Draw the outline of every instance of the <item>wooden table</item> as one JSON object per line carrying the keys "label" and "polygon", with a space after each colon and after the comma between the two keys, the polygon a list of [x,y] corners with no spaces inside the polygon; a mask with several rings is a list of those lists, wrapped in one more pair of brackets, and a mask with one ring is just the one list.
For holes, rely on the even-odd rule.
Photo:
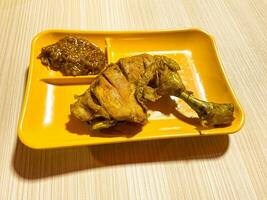
{"label": "wooden table", "polygon": [[[44,1],[32,0],[0,0],[0,45],[0,156],[0,199],[138,199],[267,199],[267,88],[267,0],[228,0],[222,1],[210,0],[206,1],[188,0],[116,0],[112,1],[96,0],[62,0],[56,1],[48,0]],[[45,29],[124,30],[145,30],[183,28],[184,27],[201,27],[215,36],[221,58],[227,74],[234,89],[246,112],[246,121],[244,127],[236,134],[228,136],[191,138],[96,146],[49,150],[32,150],[23,145],[17,138],[16,128],[23,99],[26,73],[28,66],[31,40],[35,34]]]}

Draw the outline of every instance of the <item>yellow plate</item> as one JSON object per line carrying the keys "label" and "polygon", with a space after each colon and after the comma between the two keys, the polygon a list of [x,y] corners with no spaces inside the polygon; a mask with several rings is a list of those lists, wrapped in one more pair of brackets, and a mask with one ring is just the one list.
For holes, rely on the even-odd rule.
{"label": "yellow plate", "polygon": [[[180,30],[154,31],[113,32],[107,31],[102,32],[90,31],[77,31],[55,30],[45,31],[40,33],[34,38],[32,43],[30,63],[26,91],[18,128],[19,137],[24,144],[32,148],[40,149],[71,146],[88,145],[158,139],[206,135],[213,135],[234,133],[242,127],[244,120],[244,113],[227,79],[221,63],[218,57],[214,41],[211,35],[199,29],[184,29]],[[41,64],[37,57],[43,47],[53,43],[68,34],[77,35],[87,39],[95,44],[105,51],[108,58],[108,62],[115,62],[121,57],[143,53],[158,54],[165,55],[174,59],[182,66],[181,74],[187,88],[194,92],[196,96],[202,99],[222,103],[233,103],[235,108],[234,115],[235,119],[230,126],[221,127],[204,130],[200,127],[194,118],[196,115],[188,106],[178,99],[174,97],[164,98],[155,103],[149,105],[149,111],[150,115],[148,124],[142,127],[134,125],[122,125],[115,127],[109,131],[95,132],[90,131],[89,125],[70,116],[69,105],[74,102],[74,95],[83,93],[95,76],[71,77],[63,77],[61,73],[50,70]]]}

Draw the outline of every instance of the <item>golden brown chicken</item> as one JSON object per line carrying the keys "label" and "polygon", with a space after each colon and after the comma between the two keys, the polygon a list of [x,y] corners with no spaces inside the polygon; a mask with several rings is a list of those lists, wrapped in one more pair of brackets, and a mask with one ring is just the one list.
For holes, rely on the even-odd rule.
{"label": "golden brown chicken", "polygon": [[76,102],[71,105],[71,113],[80,120],[89,122],[92,126],[92,129],[96,129],[107,128],[113,126],[118,122],[123,121],[134,122],[144,124],[147,122],[147,109],[145,105],[146,101],[155,101],[165,95],[173,95],[182,99],[193,109],[197,112],[203,126],[209,126],[225,124],[230,124],[233,119],[233,114],[234,108],[232,104],[219,104],[211,102],[207,102],[194,98],[192,93],[187,91],[178,73],[180,69],[179,65],[173,60],[164,56],[142,54],[135,56],[122,58],[115,64],[111,64],[97,77],[84,94],[80,96],[76,97]]}

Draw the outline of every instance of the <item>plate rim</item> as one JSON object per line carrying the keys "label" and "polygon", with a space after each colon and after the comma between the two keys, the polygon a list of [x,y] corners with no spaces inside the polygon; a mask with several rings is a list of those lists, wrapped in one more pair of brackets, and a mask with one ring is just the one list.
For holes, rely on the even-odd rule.
{"label": "plate rim", "polygon": [[[47,29],[40,32],[35,35],[32,40],[31,45],[30,58],[30,62],[28,70],[26,86],[24,94],[23,101],[18,124],[17,129],[18,136],[22,143],[29,147],[33,149],[44,149],[61,148],[75,146],[83,146],[120,143],[141,141],[176,138],[183,137],[189,137],[223,135],[232,134],[237,132],[244,126],[245,120],[245,114],[244,110],[237,97],[230,83],[229,79],[226,74],[225,69],[220,58],[214,36],[205,30],[195,27],[190,28],[168,29],[144,30],[89,30],[55,29]],[[72,145],[68,144],[58,145],[48,146],[46,145],[42,146],[34,144],[28,141],[24,136],[22,128],[23,123],[29,96],[32,80],[33,71],[34,63],[34,47],[38,39],[42,36],[46,34],[52,33],[75,34],[86,34],[109,35],[117,35],[121,34],[125,35],[130,34],[136,34],[167,33],[184,32],[188,31],[192,31],[197,32],[203,34],[208,37],[211,41],[212,48],[214,49],[216,58],[219,63],[219,67],[226,82],[228,86],[232,96],[238,106],[240,110],[240,115],[241,119],[238,127],[232,131],[227,131],[220,133],[214,133],[202,134],[196,135],[192,133],[187,133],[187,135],[180,135],[158,136],[154,137],[152,136],[140,138],[132,138],[128,140],[116,141],[110,140],[109,142],[93,143],[76,144]]]}

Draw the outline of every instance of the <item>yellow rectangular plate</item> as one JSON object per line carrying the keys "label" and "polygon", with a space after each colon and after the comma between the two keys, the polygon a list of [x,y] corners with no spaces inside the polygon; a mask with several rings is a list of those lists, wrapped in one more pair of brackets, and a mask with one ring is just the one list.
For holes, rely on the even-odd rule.
{"label": "yellow rectangular plate", "polygon": [[[77,31],[54,30],[41,32],[34,38],[32,43],[30,63],[26,91],[18,128],[19,137],[24,144],[32,148],[39,149],[72,146],[89,145],[157,139],[207,135],[213,135],[234,133],[242,127],[244,119],[244,113],[230,86],[217,54],[213,38],[207,33],[198,29],[183,29],[181,30],[155,31],[113,32]],[[220,127],[209,129],[202,129],[194,118],[196,115],[188,106],[177,98],[173,97],[163,98],[157,102],[149,105],[149,122],[144,126],[129,124],[120,125],[109,130],[105,130],[101,132],[92,132],[88,124],[80,121],[70,115],[69,105],[74,102],[74,95],[83,93],[96,76],[89,76],[65,77],[59,72],[53,71],[42,65],[40,61],[37,57],[43,47],[56,42],[61,38],[69,34],[79,36],[87,39],[101,48],[107,54],[108,62],[115,62],[121,57],[139,54],[144,52],[152,54],[158,54],[165,55],[176,60],[180,65],[182,69],[180,73],[187,88],[194,92],[195,96],[201,99],[221,103],[232,103],[235,108],[234,115],[235,119],[230,126]]]}

